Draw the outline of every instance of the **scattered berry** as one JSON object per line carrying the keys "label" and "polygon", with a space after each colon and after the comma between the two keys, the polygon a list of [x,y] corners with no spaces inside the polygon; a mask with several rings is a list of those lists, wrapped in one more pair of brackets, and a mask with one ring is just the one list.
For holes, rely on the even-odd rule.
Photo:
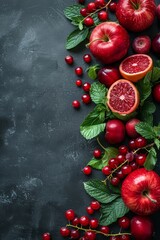
{"label": "scattered berry", "polygon": [[42,240],[51,240],[51,236],[50,233],[44,233],[42,236]]}
{"label": "scattered berry", "polygon": [[98,17],[100,21],[106,21],[108,18],[108,14],[105,10],[101,10],[98,14]]}
{"label": "scattered berry", "polygon": [[95,149],[93,153],[93,156],[97,159],[101,158],[102,153],[100,149]]}
{"label": "scattered berry", "polygon": [[75,73],[77,76],[81,76],[83,74],[83,70],[82,67],[79,67],[75,68]]}
{"label": "scattered berry", "polygon": [[93,60],[92,59],[90,54],[86,54],[83,56],[83,60],[87,63],[89,63]]}
{"label": "scattered berry", "polygon": [[73,57],[70,55],[69,55],[65,57],[65,60],[67,64],[72,65],[74,61]]}
{"label": "scattered berry", "polygon": [[90,205],[92,209],[97,210],[99,210],[101,206],[99,202],[97,201],[92,201]]}
{"label": "scattered berry", "polygon": [[85,94],[82,96],[82,100],[85,104],[89,104],[91,102],[91,98],[89,94]]}
{"label": "scattered berry", "polygon": [[90,88],[91,88],[91,84],[87,82],[83,84],[83,89],[85,92],[89,92]]}
{"label": "scattered berry", "polygon": [[88,17],[84,19],[84,24],[88,27],[92,26],[94,23],[94,21],[92,17],[88,16]]}
{"label": "scattered berry", "polygon": [[87,213],[90,215],[92,215],[94,213],[94,209],[91,208],[91,206],[88,206],[86,209]]}
{"label": "scattered berry", "polygon": [[86,175],[90,175],[92,172],[92,168],[89,166],[85,166],[83,169],[83,173]]}
{"label": "scattered berry", "polygon": [[75,214],[74,210],[70,209],[66,211],[65,214],[66,219],[70,221],[74,219],[75,218]]}
{"label": "scattered berry", "polygon": [[72,106],[77,109],[80,108],[80,102],[78,100],[74,100],[72,103]]}
{"label": "scattered berry", "polygon": [[75,83],[76,83],[76,86],[81,87],[82,85],[82,80],[78,79],[77,79]]}

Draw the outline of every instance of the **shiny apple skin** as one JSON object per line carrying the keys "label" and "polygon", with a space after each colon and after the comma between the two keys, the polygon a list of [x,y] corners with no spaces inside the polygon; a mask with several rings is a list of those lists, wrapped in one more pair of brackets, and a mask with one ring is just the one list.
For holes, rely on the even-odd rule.
{"label": "shiny apple skin", "polygon": [[125,29],[120,25],[114,22],[104,22],[95,27],[91,34],[89,42],[89,47],[92,54],[95,58],[105,64],[110,64],[115,62],[121,59],[127,54],[130,43],[130,40],[129,35]]}
{"label": "shiny apple skin", "polygon": [[[136,32],[140,32],[146,29],[151,26],[155,18],[156,14],[156,8],[155,1],[153,0],[131,0],[133,1],[127,0],[119,0],[117,7],[116,15],[119,22],[123,27],[131,31]],[[139,4],[139,8],[137,10],[133,5],[135,4]]]}
{"label": "shiny apple skin", "polygon": [[135,237],[136,240],[151,240],[153,235],[154,228],[152,220],[148,217],[140,216],[134,216],[131,220],[130,226],[131,230],[131,233],[133,237]]}
{"label": "shiny apple skin", "polygon": [[[149,171],[144,168],[141,168],[134,171],[127,176],[124,181],[123,181],[121,190],[122,198],[127,207],[133,212],[139,215],[149,215],[159,210],[160,208],[160,179],[159,175],[155,172],[153,171]],[[150,198],[150,199],[144,194],[147,193]]]}
{"label": "shiny apple skin", "polygon": [[118,68],[117,67],[107,66],[109,67],[105,67],[99,70],[98,73],[98,80],[108,88],[116,81],[121,78],[121,76]]}

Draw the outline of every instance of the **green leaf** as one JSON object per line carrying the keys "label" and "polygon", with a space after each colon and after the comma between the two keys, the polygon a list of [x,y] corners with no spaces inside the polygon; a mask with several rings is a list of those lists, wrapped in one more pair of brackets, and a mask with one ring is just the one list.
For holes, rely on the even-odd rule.
{"label": "green leaf", "polygon": [[156,135],[158,138],[160,135],[160,124],[157,125],[159,126],[155,126],[153,127]]}
{"label": "green leaf", "polygon": [[157,60],[156,63],[156,65],[159,69],[160,67],[160,60]]}
{"label": "green leaf", "polygon": [[154,129],[151,125],[145,122],[141,122],[137,124],[136,124],[135,128],[137,132],[145,138],[148,139],[154,139],[156,136]]}
{"label": "green leaf", "polygon": [[97,72],[100,68],[100,65],[99,64],[95,64],[97,65],[90,66],[87,70],[89,78],[93,79],[91,80],[96,80],[97,78]]}
{"label": "green leaf", "polygon": [[100,104],[94,108],[92,112],[90,112],[88,116],[87,116],[83,122],[80,127],[80,131],[84,138],[89,139],[91,139],[95,137],[100,133],[104,131],[105,127],[106,124],[104,123],[105,119],[105,112],[106,110],[104,105]]}
{"label": "green leaf", "polygon": [[79,22],[78,26],[80,30],[83,30],[83,23],[81,22]]}
{"label": "green leaf", "polygon": [[153,170],[156,164],[157,160],[157,153],[155,149],[155,148],[152,147],[149,152],[147,156],[146,160],[144,164],[144,167],[148,170]]}
{"label": "green leaf", "polygon": [[68,36],[66,44],[66,48],[67,50],[71,49],[75,47],[85,40],[87,38],[89,31],[86,27],[85,29],[81,30],[77,29],[75,30]]}
{"label": "green leaf", "polygon": [[100,159],[98,159],[92,158],[88,164],[86,165],[88,165],[95,169],[100,170],[103,168],[102,160]]}
{"label": "green leaf", "polygon": [[[83,17],[81,16],[77,16],[72,18],[72,22],[71,23],[76,26],[79,26],[81,23],[83,27],[82,21],[83,23]],[[82,29],[81,28],[81,30],[82,30]]]}
{"label": "green leaf", "polygon": [[129,210],[124,203],[122,199],[122,198],[118,197],[120,198],[118,198],[114,201],[108,204],[104,205],[101,206],[101,210],[100,225],[107,226],[117,221],[117,219],[124,216]]}
{"label": "green leaf", "polygon": [[92,84],[90,90],[90,95],[93,102],[97,104],[102,103],[106,104],[106,100],[107,88],[105,87],[106,86],[98,82],[96,82]]}
{"label": "green leaf", "polygon": [[69,19],[70,20],[74,20],[72,19],[78,16],[81,16],[82,17],[80,13],[80,9],[84,7],[83,6],[79,4],[75,4],[73,5],[72,5],[68,7],[64,10],[64,13],[65,17]]}
{"label": "green leaf", "polygon": [[160,149],[160,140],[156,138],[155,137],[154,142],[158,150]]}
{"label": "green leaf", "polygon": [[118,154],[118,149],[114,147],[107,147],[105,150],[104,156],[102,158],[102,163],[103,167],[107,165],[108,165],[109,158],[110,159],[116,157]]}
{"label": "green leaf", "polygon": [[99,25],[101,22],[99,19],[97,14],[93,14],[92,17],[94,21],[95,26],[96,25]]}
{"label": "green leaf", "polygon": [[140,119],[145,122],[150,123],[148,124],[153,125],[153,113],[155,112],[156,108],[154,104],[154,103],[147,101],[145,101],[143,105],[142,107],[141,105],[140,112]]}
{"label": "green leaf", "polygon": [[84,187],[87,193],[92,197],[98,201],[102,203],[109,203],[116,199],[119,195],[120,194],[113,194],[108,191],[105,184],[101,181],[97,179],[95,179],[84,183]]}
{"label": "green leaf", "polygon": [[160,78],[160,68],[158,67],[154,67],[152,71],[151,73],[150,71],[151,77],[151,81],[153,84],[157,83],[157,82]]}

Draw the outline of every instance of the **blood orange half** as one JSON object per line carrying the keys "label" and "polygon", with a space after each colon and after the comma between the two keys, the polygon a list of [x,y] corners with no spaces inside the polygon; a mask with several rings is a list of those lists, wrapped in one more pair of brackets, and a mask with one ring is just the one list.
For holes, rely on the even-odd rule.
{"label": "blood orange half", "polygon": [[143,78],[153,67],[153,61],[151,57],[145,54],[134,54],[124,59],[121,63],[119,67],[120,72],[121,74],[124,78],[133,82],[136,82]]}
{"label": "blood orange half", "polygon": [[112,84],[108,91],[107,96],[107,104],[110,109],[113,113],[117,113],[121,115],[127,115],[132,113],[136,110],[139,105],[140,100],[139,93],[137,89],[132,82],[129,81],[125,79],[121,79]]}

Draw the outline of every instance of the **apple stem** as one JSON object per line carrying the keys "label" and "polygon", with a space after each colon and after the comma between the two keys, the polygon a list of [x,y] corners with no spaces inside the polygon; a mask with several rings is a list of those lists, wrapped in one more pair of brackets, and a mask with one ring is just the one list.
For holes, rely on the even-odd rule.
{"label": "apple stem", "polygon": [[94,42],[99,40],[102,41],[106,41],[100,38],[98,38],[93,40],[87,44],[86,43],[86,47],[88,47]]}
{"label": "apple stem", "polygon": [[145,192],[144,195],[152,202],[156,204],[157,202],[158,201],[154,199],[149,196],[147,192]]}

